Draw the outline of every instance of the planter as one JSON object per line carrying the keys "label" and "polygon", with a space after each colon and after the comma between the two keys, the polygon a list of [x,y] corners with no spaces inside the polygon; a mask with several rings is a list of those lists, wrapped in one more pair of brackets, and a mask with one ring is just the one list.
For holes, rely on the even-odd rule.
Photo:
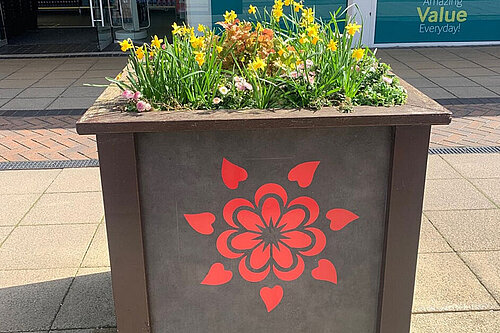
{"label": "planter", "polygon": [[404,82],[409,94],[408,105],[388,108],[360,107],[344,115],[334,108],[314,112],[305,110],[200,111],[153,112],[138,114],[113,111],[122,100],[118,88],[108,88],[77,124],[79,134],[97,134],[117,322],[119,332],[362,332],[401,333],[409,330],[428,147],[431,125],[450,123],[449,112]]}

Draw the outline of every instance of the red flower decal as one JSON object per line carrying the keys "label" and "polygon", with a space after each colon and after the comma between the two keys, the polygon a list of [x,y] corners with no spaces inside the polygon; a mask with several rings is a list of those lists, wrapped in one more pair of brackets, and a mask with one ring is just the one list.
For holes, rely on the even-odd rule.
{"label": "red flower decal", "polygon": [[319,212],[318,204],[310,197],[300,197],[288,202],[287,192],[279,185],[270,183],[262,186],[256,191],[254,204],[244,199],[239,198],[229,201],[225,206],[223,212],[225,221],[231,228],[222,233],[217,239],[217,248],[220,254],[231,259],[240,258],[239,270],[241,277],[250,282],[259,282],[266,278],[271,269],[280,280],[290,281],[298,278],[304,271],[304,262],[302,257],[316,255],[322,251],[326,244],[326,238],[322,231],[311,226],[316,222]]}
{"label": "red flower decal", "polygon": [[[227,227],[216,239],[216,250],[225,258],[238,260],[238,273],[244,280],[256,283],[264,280],[271,274],[283,281],[291,281],[299,278],[305,270],[304,258],[316,256],[322,252],[326,245],[326,237],[318,224],[325,221],[318,221],[320,209],[316,201],[308,195],[290,199],[285,189],[280,185],[268,182],[257,189],[252,200],[236,197],[225,204],[222,214]],[[237,189],[240,183],[248,178],[247,170],[223,158],[221,173],[224,184],[230,189]],[[312,183],[319,161],[301,163],[290,170],[288,177],[289,181],[296,181],[300,188],[307,188]],[[201,234],[210,235],[214,230],[215,215],[207,212],[198,214],[184,214],[185,218],[192,228]],[[214,286],[231,282],[234,272],[225,269],[223,263],[217,262],[212,265],[201,284]],[[328,211],[326,217],[330,222],[330,229],[334,231],[340,230],[359,217],[350,211],[336,208]],[[327,259],[319,259],[317,266],[311,270],[312,278],[337,284],[337,272],[332,262]],[[283,295],[283,286],[276,285],[272,288],[263,286],[260,290],[260,295],[269,313],[281,302]]]}

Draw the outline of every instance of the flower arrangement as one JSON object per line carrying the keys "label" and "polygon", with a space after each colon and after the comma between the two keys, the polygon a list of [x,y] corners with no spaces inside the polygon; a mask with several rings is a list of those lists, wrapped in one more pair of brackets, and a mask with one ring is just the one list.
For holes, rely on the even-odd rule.
{"label": "flower arrangement", "polygon": [[123,90],[123,97],[129,101],[127,110],[136,111],[188,109],[303,108],[317,109],[326,106],[337,106],[344,111],[350,110],[353,105],[370,105],[387,106],[405,103],[407,96],[396,77],[390,73],[390,67],[378,61],[374,52],[362,45],[357,35],[362,33],[362,26],[352,18],[345,15],[346,11],[331,13],[328,21],[317,18],[314,9],[292,0],[275,0],[272,10],[261,11],[251,4],[247,11],[253,19],[248,21],[240,21],[234,11],[226,11],[223,22],[217,22],[217,28],[211,30],[201,24],[196,28],[174,23],[172,32],[173,38],[171,44],[155,36],[150,43],[137,46],[130,40],[125,40],[120,43],[122,51],[130,53],[127,80],[109,79]]}

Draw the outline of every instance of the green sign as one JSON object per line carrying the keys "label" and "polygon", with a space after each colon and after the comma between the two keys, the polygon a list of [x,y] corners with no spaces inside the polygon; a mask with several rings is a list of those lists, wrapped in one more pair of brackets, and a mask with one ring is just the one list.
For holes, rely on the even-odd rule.
{"label": "green sign", "polygon": [[500,41],[500,0],[378,0],[376,22],[375,43],[404,43],[427,42],[458,42],[481,41]]}

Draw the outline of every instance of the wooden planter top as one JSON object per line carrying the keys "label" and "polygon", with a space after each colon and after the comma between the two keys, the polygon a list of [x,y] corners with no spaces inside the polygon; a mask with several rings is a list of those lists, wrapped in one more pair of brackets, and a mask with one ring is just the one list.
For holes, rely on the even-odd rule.
{"label": "wooden planter top", "polygon": [[77,133],[82,134],[148,132],[162,132],[174,130],[229,130],[267,128],[294,128],[362,126],[426,125],[450,124],[451,118],[451,113],[436,102],[406,82],[401,79],[401,84],[408,90],[408,99],[407,104],[401,106],[385,107],[361,106],[355,107],[353,112],[347,113],[340,113],[337,107],[328,107],[315,111],[303,109],[253,110],[221,110],[211,111],[203,110],[167,111],[136,113],[120,111],[125,102],[121,95],[121,90],[115,85],[109,86],[76,124]]}

